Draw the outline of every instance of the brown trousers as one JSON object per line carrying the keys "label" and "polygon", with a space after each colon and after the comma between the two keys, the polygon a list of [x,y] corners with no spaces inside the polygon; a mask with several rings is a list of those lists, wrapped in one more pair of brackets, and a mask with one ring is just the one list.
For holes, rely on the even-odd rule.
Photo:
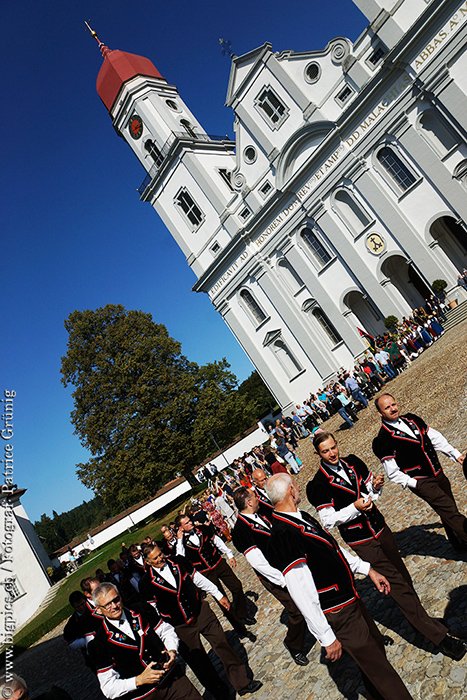
{"label": "brown trousers", "polygon": [[232,606],[229,612],[222,609],[224,614],[237,632],[243,634],[247,631],[241,619],[248,616],[247,603],[241,582],[235,574],[228,563],[222,559],[213,569],[203,572],[203,575],[216,585],[225,596],[225,592],[222,584],[223,582],[225,586],[232,594]]}
{"label": "brown trousers", "polygon": [[284,607],[287,611],[288,615],[287,630],[287,634],[284,641],[288,648],[294,651],[302,651],[306,630],[306,623],[302,615],[292,599],[286,588],[282,588],[265,578],[260,576],[259,579],[263,585]]}
{"label": "brown trousers", "polygon": [[448,539],[455,548],[461,545],[467,545],[467,520],[459,511],[456,505],[449,480],[441,469],[437,476],[429,477],[418,480],[416,489],[409,489],[415,494],[427,502],[440,517],[447,534]]}
{"label": "brown trousers", "polygon": [[447,628],[440,622],[430,617],[423,607],[416,593],[409,573],[401,557],[391,531],[386,525],[378,538],[358,545],[350,545],[361,559],[370,563],[372,567],[387,578],[390,584],[390,594],[407,619],[415,628],[436,645],[440,644],[447,634]]}
{"label": "brown trousers", "polygon": [[357,600],[335,612],[326,613],[326,617],[337,638],[346,652],[354,659],[361,671],[368,700],[413,700],[400,677],[390,664],[385,654],[383,638],[363,603],[358,598]]}
{"label": "brown trousers", "polygon": [[180,640],[180,653],[204,687],[210,691],[216,698],[229,698],[228,687],[219,676],[203,647],[200,637],[202,635],[208,642],[223,664],[227,677],[236,691],[243,689],[250,682],[245,665],[230,645],[217,618],[207,603],[203,600],[199,616],[192,623],[175,626],[175,630]]}
{"label": "brown trousers", "polygon": [[159,688],[155,690],[149,695],[145,696],[145,700],[202,700],[202,697],[181,670],[176,669],[173,675],[173,679],[167,688]]}

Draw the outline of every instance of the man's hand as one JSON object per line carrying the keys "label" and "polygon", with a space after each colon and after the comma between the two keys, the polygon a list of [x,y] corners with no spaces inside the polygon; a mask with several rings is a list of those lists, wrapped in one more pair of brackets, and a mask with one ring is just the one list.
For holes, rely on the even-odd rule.
{"label": "man's hand", "polygon": [[462,465],[464,464],[464,461],[466,456],[464,453],[457,458],[457,462]]}
{"label": "man's hand", "polygon": [[371,510],[373,506],[371,496],[366,500],[362,497],[357,500],[353,504],[356,509],[361,512],[366,512]]}
{"label": "man's hand", "polygon": [[219,599],[218,603],[225,609],[228,611],[230,610],[230,603],[227,597],[223,596],[223,597]]}
{"label": "man's hand", "polygon": [[377,491],[381,489],[384,484],[384,476],[382,475],[373,475],[372,484],[373,488]]}
{"label": "man's hand", "polygon": [[342,653],[342,646],[340,642],[336,639],[331,645],[325,647],[326,653],[326,658],[332,662],[336,661],[341,657]]}
{"label": "man's hand", "polygon": [[177,538],[178,540],[182,540],[184,535],[184,532],[182,528],[180,527],[177,532]]}
{"label": "man's hand", "polygon": [[381,593],[387,595],[390,591],[390,585],[387,579],[376,571],[374,569],[370,568],[368,575],[375,585],[376,589]]}
{"label": "man's hand", "polygon": [[235,569],[236,567],[236,561],[234,557],[229,557],[228,561],[232,569]]}
{"label": "man's hand", "polygon": [[135,678],[136,684],[137,687],[146,684],[154,684],[160,681],[165,674],[165,670],[153,668],[157,665],[154,661],[149,663],[142,673]]}
{"label": "man's hand", "polygon": [[163,665],[163,667],[166,671],[170,669],[174,664],[176,660],[177,652],[174,650],[166,650],[167,655],[168,654],[169,658],[167,662]]}

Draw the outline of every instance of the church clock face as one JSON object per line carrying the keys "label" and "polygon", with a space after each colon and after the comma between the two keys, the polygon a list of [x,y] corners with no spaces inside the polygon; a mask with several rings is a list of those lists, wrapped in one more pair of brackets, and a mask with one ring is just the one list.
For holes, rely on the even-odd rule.
{"label": "church clock face", "polygon": [[132,138],[136,140],[140,138],[142,134],[143,128],[143,123],[141,119],[138,115],[133,115],[129,123],[129,131]]}

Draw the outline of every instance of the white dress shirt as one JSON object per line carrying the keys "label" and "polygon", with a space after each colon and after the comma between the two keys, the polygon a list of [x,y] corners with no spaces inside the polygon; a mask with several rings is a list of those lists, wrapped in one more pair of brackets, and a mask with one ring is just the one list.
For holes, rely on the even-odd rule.
{"label": "white dress shirt", "polygon": [[[387,475],[390,480],[401,485],[404,489],[408,487],[417,488],[417,479],[409,476],[399,469],[396,459],[391,458],[383,461],[382,462]],[[435,450],[440,451],[454,461],[461,455],[460,451],[450,445],[444,436],[433,428],[429,427],[427,434],[432,443]],[[396,429],[404,432],[412,438],[416,438],[415,434],[407,424],[399,418],[397,421],[385,421],[392,429]]]}
{"label": "white dress shirt", "polygon": [[[279,570],[271,566],[260,549],[256,546],[245,553],[245,557],[253,569],[275,584],[283,588],[286,586],[285,578]],[[264,527],[266,524],[262,518],[256,514],[247,514],[243,513],[241,516],[259,523]]]}
{"label": "white dress shirt", "polygon": [[[222,554],[226,555],[230,559],[235,557],[232,552],[218,535],[214,535],[212,539],[213,544],[219,549]],[[199,535],[195,532],[191,532],[188,537],[188,541],[198,547],[201,541]],[[183,539],[177,539],[177,545],[176,552],[178,556],[185,556],[185,549]]]}
{"label": "white dress shirt", "polygon": [[[330,529],[349,522],[362,514],[352,503],[341,509],[336,511],[333,506],[321,508],[317,511],[322,524],[325,529]],[[337,465],[332,465],[326,462],[326,467],[336,474],[342,479],[351,484],[347,474],[340,461]],[[378,490],[373,489],[371,477],[366,486],[367,491],[372,498],[372,501],[376,501],[382,493],[382,488]]]}
{"label": "white dress shirt", "polygon": [[[285,575],[286,585],[289,593],[305,619],[309,630],[322,646],[327,647],[335,641],[336,637],[325,616],[320,606],[319,597],[311,571],[306,563],[299,563],[290,569]],[[340,547],[342,553],[354,574],[368,575],[370,564]],[[302,521],[301,512],[287,513]]]}
{"label": "white dress shirt", "polygon": [[[114,668],[98,673],[98,678],[102,693],[108,698],[112,699],[120,697],[135,690],[136,688],[136,677],[126,679],[122,679]],[[160,638],[166,649],[170,650],[177,651],[179,641],[174,629],[170,624],[161,621],[155,631]],[[120,620],[107,620],[110,626],[122,632],[134,640],[136,640],[136,634],[141,634],[141,630],[135,633],[123,611]]]}
{"label": "white dress shirt", "polygon": [[[223,596],[223,593],[218,589],[216,585],[209,580],[200,573],[195,570],[193,578],[193,583],[199,588],[212,595],[216,600],[220,600]],[[166,564],[163,569],[157,569],[157,573],[163,578],[175,589],[177,589],[177,584],[174,576],[169,566]],[[153,603],[153,607],[157,610],[157,604]]]}

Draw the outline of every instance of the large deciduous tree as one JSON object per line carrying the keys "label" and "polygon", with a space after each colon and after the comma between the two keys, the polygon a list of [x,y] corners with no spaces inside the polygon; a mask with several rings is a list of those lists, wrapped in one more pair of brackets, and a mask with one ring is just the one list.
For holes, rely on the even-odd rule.
{"label": "large deciduous tree", "polygon": [[149,497],[179,471],[186,473],[213,450],[208,432],[214,431],[217,440],[224,445],[254,422],[257,407],[256,402],[238,396],[236,379],[225,360],[200,367],[181,354],[181,344],[169,336],[164,325],[154,323],[150,314],[139,311],[128,311],[121,305],[108,305],[100,309],[72,312],[64,324],[69,334],[67,354],[62,358],[62,384],[73,385],[74,410],[71,415],[72,422],[83,445],[92,455],[88,462],[77,466],[77,475],[84,484],[103,496],[107,503],[133,503]]}

